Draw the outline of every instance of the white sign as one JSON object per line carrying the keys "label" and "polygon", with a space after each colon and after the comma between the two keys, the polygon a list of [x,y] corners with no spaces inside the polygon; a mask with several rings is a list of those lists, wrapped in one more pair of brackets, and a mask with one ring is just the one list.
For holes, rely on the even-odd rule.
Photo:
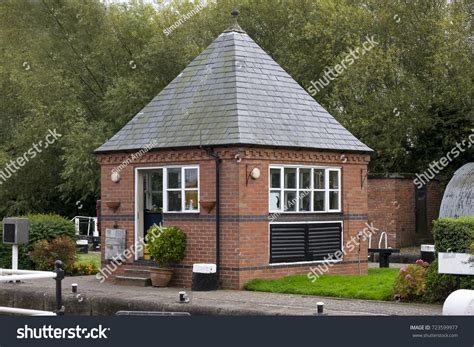
{"label": "white sign", "polygon": [[421,247],[421,252],[435,252],[435,250],[434,245],[426,244],[422,244]]}
{"label": "white sign", "polygon": [[465,275],[474,275],[474,255],[466,253],[444,253],[440,252],[439,255],[438,273],[450,274]]}

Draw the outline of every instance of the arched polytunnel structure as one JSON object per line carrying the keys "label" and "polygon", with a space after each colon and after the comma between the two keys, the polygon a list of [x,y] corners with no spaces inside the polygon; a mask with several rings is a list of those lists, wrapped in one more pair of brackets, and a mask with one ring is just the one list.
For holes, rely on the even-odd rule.
{"label": "arched polytunnel structure", "polygon": [[451,217],[474,216],[474,163],[468,163],[456,171],[446,188],[442,201],[440,211],[440,217]]}

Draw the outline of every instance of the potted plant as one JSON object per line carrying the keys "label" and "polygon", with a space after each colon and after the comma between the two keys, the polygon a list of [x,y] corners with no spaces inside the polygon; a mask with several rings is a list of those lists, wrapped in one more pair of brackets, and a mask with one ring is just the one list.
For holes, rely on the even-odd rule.
{"label": "potted plant", "polygon": [[176,227],[166,227],[154,225],[148,229],[147,240],[147,245],[151,258],[157,262],[158,267],[150,267],[150,275],[153,286],[160,287],[166,287],[169,283],[173,274],[173,269],[169,267],[172,264],[182,261],[185,255],[186,241],[186,235],[182,230]]}

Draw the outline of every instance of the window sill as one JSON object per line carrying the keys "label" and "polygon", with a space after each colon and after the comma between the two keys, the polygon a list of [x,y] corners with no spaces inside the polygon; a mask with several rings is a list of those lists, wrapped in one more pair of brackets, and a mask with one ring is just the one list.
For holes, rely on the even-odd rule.
{"label": "window sill", "polygon": [[343,262],[343,259],[339,259],[341,260],[325,260],[309,261],[291,262],[273,263],[269,263],[269,266],[278,266],[297,265],[307,265],[312,264],[331,263],[339,263]]}
{"label": "window sill", "polygon": [[342,213],[342,210],[331,210],[329,211],[269,211],[270,216],[272,214],[325,214],[338,213]]}
{"label": "window sill", "polygon": [[196,211],[165,211],[162,213],[167,214],[198,214],[201,212],[198,210]]}

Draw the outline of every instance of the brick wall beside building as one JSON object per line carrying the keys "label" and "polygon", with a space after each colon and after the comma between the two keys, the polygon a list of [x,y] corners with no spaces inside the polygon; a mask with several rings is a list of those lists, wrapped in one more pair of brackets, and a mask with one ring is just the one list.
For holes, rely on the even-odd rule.
{"label": "brick wall beside building", "polygon": [[436,180],[429,181],[426,187],[426,232],[417,230],[416,211],[416,188],[411,177],[396,175],[385,177],[375,175],[368,178],[368,218],[379,231],[372,237],[372,247],[378,247],[379,240],[381,232],[386,232],[388,236],[388,243],[389,247],[396,248],[413,246],[432,242],[432,221],[438,217],[440,204],[442,197],[442,191],[439,182]]}

